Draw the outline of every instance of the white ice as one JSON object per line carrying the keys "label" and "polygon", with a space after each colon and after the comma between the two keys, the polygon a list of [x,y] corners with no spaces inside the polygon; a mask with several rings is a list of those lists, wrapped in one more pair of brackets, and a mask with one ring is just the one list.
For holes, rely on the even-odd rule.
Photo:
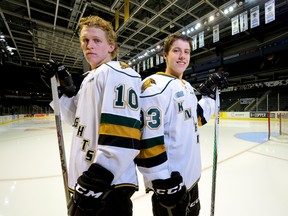
{"label": "white ice", "polygon": [[[267,123],[263,121],[220,120],[218,148],[218,158],[216,184],[215,216],[288,216],[288,137],[279,142],[275,141],[253,142],[236,138],[234,134],[252,132],[267,132]],[[62,216],[67,215],[65,197],[54,118],[43,119],[22,120],[0,126],[0,216]],[[206,216],[210,215],[214,135],[214,120],[200,128],[200,136],[202,156],[202,176],[199,183],[201,210],[200,216]],[[143,184],[140,175],[140,191],[133,196],[134,216],[152,216],[150,194],[145,194]],[[69,161],[69,155],[72,130],[70,126],[63,124],[65,147],[67,162]]]}

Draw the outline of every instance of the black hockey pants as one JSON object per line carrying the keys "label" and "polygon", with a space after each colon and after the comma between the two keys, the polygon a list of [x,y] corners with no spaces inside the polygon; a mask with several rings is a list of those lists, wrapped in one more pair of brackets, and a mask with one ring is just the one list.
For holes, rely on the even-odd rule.
{"label": "black hockey pants", "polygon": [[107,203],[106,201],[107,206],[106,213],[102,215],[104,216],[132,216],[133,212],[133,205],[131,199],[131,197],[135,192],[134,188],[130,187],[122,187],[120,188],[116,188],[111,191],[107,197]]}

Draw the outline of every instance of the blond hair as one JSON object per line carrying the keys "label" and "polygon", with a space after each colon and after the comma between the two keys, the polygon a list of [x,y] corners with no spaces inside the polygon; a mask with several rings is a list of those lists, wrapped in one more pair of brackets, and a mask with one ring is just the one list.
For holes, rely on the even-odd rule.
{"label": "blond hair", "polygon": [[117,37],[117,36],[113,28],[111,23],[97,16],[87,16],[89,17],[84,17],[80,19],[79,29],[80,33],[84,26],[99,28],[105,32],[106,38],[109,44],[115,46],[115,48],[111,54],[113,60],[113,58],[115,58],[118,52]]}

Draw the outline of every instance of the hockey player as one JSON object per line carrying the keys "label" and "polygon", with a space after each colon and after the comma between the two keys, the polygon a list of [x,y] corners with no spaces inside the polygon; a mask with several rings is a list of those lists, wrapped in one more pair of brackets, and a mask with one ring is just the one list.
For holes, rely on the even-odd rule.
{"label": "hockey player", "polygon": [[60,111],[64,120],[74,126],[68,174],[69,189],[73,194],[68,205],[68,215],[73,216],[116,216],[132,216],[132,206],[131,197],[138,188],[136,169],[134,158],[138,155],[140,147],[140,116],[139,97],[141,85],[141,76],[125,63],[111,60],[116,56],[118,50],[116,42],[116,35],[110,23],[96,16],[89,16],[80,20],[80,41],[83,52],[91,68],[81,85],[80,90],[77,92],[70,74],[62,64],[52,61],[44,65],[43,76],[50,78],[56,74],[61,84],[63,95],[60,99]]}
{"label": "hockey player", "polygon": [[195,94],[195,90],[189,83],[182,79],[183,74],[189,64],[190,54],[192,48],[191,39],[187,36],[177,33],[167,37],[164,43],[163,52],[164,58],[166,62],[166,71],[157,73],[143,80],[142,85],[142,92],[140,97],[141,109],[141,126],[142,130],[141,141],[141,152],[135,159],[140,171],[143,175],[147,192],[153,190],[152,200],[153,212],[154,216],[195,216],[199,215],[200,207],[200,203],[198,195],[198,183],[201,173],[201,166],[199,136],[198,126],[204,125],[214,113],[215,105],[215,101],[212,99],[215,94],[215,86],[222,88],[227,87],[226,73],[219,72],[211,75],[207,81],[200,85],[199,91],[203,95],[201,100],[198,101]]}

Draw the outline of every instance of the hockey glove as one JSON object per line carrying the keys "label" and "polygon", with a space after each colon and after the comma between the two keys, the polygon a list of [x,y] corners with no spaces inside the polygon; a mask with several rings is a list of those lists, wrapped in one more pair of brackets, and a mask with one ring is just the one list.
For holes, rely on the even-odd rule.
{"label": "hockey glove", "polygon": [[104,211],[107,207],[105,205],[105,199],[112,189],[111,183],[114,177],[112,173],[100,165],[95,163],[90,166],[88,170],[84,172],[78,179],[75,188],[75,192],[69,202],[68,207],[68,216],[94,216],[99,214]]}
{"label": "hockey glove", "polygon": [[56,76],[60,82],[60,89],[59,87],[60,92],[64,94],[69,97],[71,97],[75,95],[76,93],[76,88],[73,81],[71,74],[67,71],[64,65],[56,61],[56,62],[51,59],[49,62],[44,65],[43,66],[41,73],[41,77],[42,79],[49,88],[50,86],[50,80],[55,74]]}
{"label": "hockey glove", "polygon": [[188,207],[189,201],[189,195],[183,182],[183,179],[179,172],[172,172],[170,178],[163,180],[160,179],[152,181],[152,185],[154,190],[154,194],[152,198],[153,202],[153,211],[154,215],[164,216],[169,215],[185,216]]}
{"label": "hockey glove", "polygon": [[216,87],[217,87],[221,90],[228,87],[228,85],[227,76],[230,74],[227,72],[220,71],[222,72],[219,72],[211,74],[205,82],[200,84],[198,90],[201,94],[205,96],[209,96],[210,98],[215,99],[216,92]]}

